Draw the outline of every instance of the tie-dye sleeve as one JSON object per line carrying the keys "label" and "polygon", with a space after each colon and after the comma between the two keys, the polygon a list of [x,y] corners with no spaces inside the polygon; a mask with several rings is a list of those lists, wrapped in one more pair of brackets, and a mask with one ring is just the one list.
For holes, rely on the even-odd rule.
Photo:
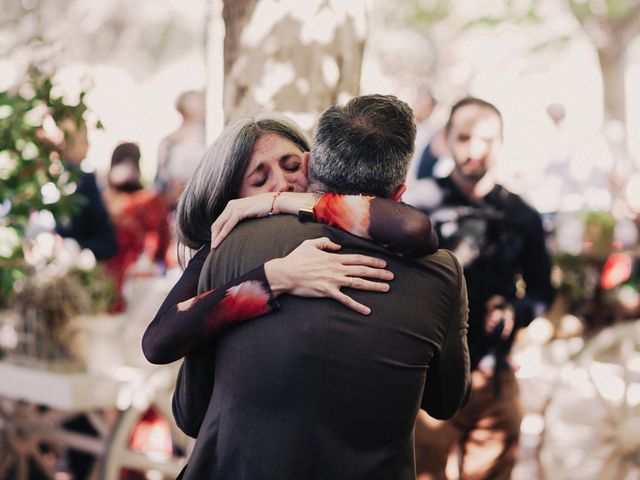
{"label": "tie-dye sleeve", "polygon": [[196,296],[199,274],[210,247],[206,245],[196,254],[146,330],[142,340],[142,349],[148,361],[155,364],[165,364],[177,360],[207,341],[213,339],[234,323],[261,316],[277,308],[277,303],[274,298],[262,266],[216,289],[208,291]]}
{"label": "tie-dye sleeve", "polygon": [[438,238],[432,226],[429,216],[420,210],[406,204],[392,200],[377,197],[360,195],[342,195],[330,193],[325,193],[315,206],[314,211],[317,221],[339,228],[360,237],[372,240],[388,248],[394,252],[409,257],[419,257],[435,252],[438,247]]}

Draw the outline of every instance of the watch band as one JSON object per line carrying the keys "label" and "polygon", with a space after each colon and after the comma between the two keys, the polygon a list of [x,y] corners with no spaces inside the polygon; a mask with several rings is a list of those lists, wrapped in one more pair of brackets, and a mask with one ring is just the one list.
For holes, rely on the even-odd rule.
{"label": "watch band", "polygon": [[312,196],[302,205],[298,211],[298,216],[301,221],[316,221],[314,209],[320,199],[325,192],[320,191],[316,191],[318,192],[313,192]]}

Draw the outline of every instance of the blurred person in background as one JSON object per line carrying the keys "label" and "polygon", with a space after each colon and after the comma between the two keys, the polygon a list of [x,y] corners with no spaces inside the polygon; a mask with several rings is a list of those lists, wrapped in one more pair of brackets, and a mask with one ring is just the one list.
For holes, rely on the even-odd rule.
{"label": "blurred person in background", "polygon": [[[417,127],[416,146],[407,177],[407,189],[403,197],[403,201],[417,208],[427,210],[433,206],[432,199],[437,197],[437,189],[433,180],[434,176],[438,176],[441,169],[439,160],[448,156],[448,151],[445,139],[444,128],[435,128],[432,119],[432,114],[437,104],[436,100],[428,88],[420,88],[414,105]],[[444,172],[448,173],[445,165]]]}
{"label": "blurred person in background", "polygon": [[412,108],[414,112],[416,124],[416,133],[415,150],[409,168],[407,179],[409,181],[419,178],[419,171],[422,166],[424,155],[432,156],[432,154],[427,154],[431,140],[434,134],[434,128],[431,122],[431,117],[437,103],[429,88],[424,87],[419,88]]}
{"label": "blurred person in background", "polygon": [[417,98],[413,107],[417,124],[416,147],[412,160],[407,180],[408,191],[419,184],[419,180],[432,177],[438,175],[440,169],[436,167],[440,159],[448,156],[448,149],[446,144],[444,128],[435,126],[433,119],[433,112],[437,105],[437,101],[428,88],[421,88],[418,92]]}
{"label": "blurred person in background", "polygon": [[141,255],[145,256],[146,265],[144,274],[161,273],[164,269],[164,261],[169,242],[168,205],[163,196],[149,189],[143,188],[140,171],[140,149],[135,143],[122,143],[115,148],[112,155],[108,180],[108,187],[103,193],[106,205],[115,227],[118,246],[117,252],[106,264],[108,270],[114,279],[116,288],[116,298],[111,307],[111,312],[122,312],[125,306],[122,291],[123,284],[133,265],[140,260]]}
{"label": "blurred person in background", "polygon": [[[76,193],[83,197],[82,205],[76,213],[60,222],[56,226],[56,231],[60,236],[72,238],[77,241],[81,248],[89,248],[98,260],[105,260],[113,256],[117,250],[117,245],[115,233],[112,223],[98,188],[95,175],[81,170]],[[63,139],[58,148],[63,162],[68,169],[76,171],[80,170],[80,165],[88,153],[89,145],[86,126],[84,122],[68,117],[60,121],[59,126],[64,135]]]}
{"label": "blurred person in background", "polygon": [[170,204],[174,206],[188,180],[200,161],[206,149],[205,116],[205,97],[203,92],[193,90],[184,92],[178,97],[175,107],[182,117],[182,121],[180,125],[175,131],[163,138],[159,146],[157,171],[155,181],[155,187],[166,195]]}
{"label": "blurred person in background", "polygon": [[469,97],[454,104],[445,130],[447,143],[455,164],[451,175],[434,181],[439,190],[432,200],[433,206],[429,212],[440,238],[440,246],[454,252],[463,266],[469,292],[469,343],[472,373],[472,389],[470,402],[449,421],[442,422],[421,414],[416,425],[416,460],[419,479],[445,479],[447,459],[454,446],[460,446],[460,479],[509,479],[517,457],[521,417],[518,387],[508,357],[516,329],[527,325],[546,310],[553,297],[550,275],[552,262],[546,249],[541,220],[537,212],[519,197],[496,183],[494,167],[502,141],[503,124],[501,114],[495,106],[480,99]]}
{"label": "blurred person in background", "polygon": [[171,244],[168,249],[169,254],[166,258],[167,268],[171,269],[178,266],[179,261],[175,254],[177,248],[173,217],[176,204],[188,180],[202,158],[206,148],[206,132],[205,127],[206,111],[205,96],[202,91],[190,90],[180,94],[176,101],[175,107],[182,117],[181,125],[174,131],[161,140],[158,151],[158,160],[156,176],[154,182],[155,189],[163,195],[170,208],[168,214],[168,223],[171,229]]}
{"label": "blurred person in background", "polygon": [[439,176],[439,160],[448,156],[449,152],[446,144],[444,128],[441,128],[433,134],[428,145],[424,150],[420,159],[416,173],[416,180],[426,179]]}

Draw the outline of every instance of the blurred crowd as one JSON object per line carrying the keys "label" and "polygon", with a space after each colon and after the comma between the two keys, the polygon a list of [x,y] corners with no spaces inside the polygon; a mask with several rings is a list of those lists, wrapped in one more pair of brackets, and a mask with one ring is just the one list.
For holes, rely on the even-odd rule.
{"label": "blurred crowd", "polygon": [[106,179],[99,178],[92,172],[82,170],[89,147],[87,127],[68,118],[59,125],[63,133],[59,146],[61,154],[68,168],[82,171],[77,192],[85,199],[79,211],[70,218],[68,223],[56,225],[56,232],[63,237],[75,239],[81,247],[91,250],[97,259],[105,262],[105,266],[114,283],[115,296],[109,309],[111,313],[123,312],[126,307],[122,289],[126,279],[143,276],[160,275],[177,265],[175,237],[172,226],[172,216],[179,196],[205,151],[205,110],[204,95],[198,91],[186,91],[176,100],[176,108],[183,119],[178,128],[162,139],[158,149],[157,172],[152,185],[144,185],[140,167],[141,151],[135,142],[122,142],[113,149]]}

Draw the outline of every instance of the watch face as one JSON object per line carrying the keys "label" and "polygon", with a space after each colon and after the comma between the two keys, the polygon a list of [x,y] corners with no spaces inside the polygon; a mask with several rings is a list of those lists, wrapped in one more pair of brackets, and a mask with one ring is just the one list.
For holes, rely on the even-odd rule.
{"label": "watch face", "polygon": [[303,204],[300,208],[298,212],[298,216],[300,220],[307,221],[316,221],[314,210],[315,205],[316,205],[322,196],[324,192],[314,192],[311,198]]}
{"label": "watch face", "polygon": [[308,207],[301,207],[298,213],[299,218],[304,221],[311,221],[315,220],[315,216],[312,209],[308,209]]}

